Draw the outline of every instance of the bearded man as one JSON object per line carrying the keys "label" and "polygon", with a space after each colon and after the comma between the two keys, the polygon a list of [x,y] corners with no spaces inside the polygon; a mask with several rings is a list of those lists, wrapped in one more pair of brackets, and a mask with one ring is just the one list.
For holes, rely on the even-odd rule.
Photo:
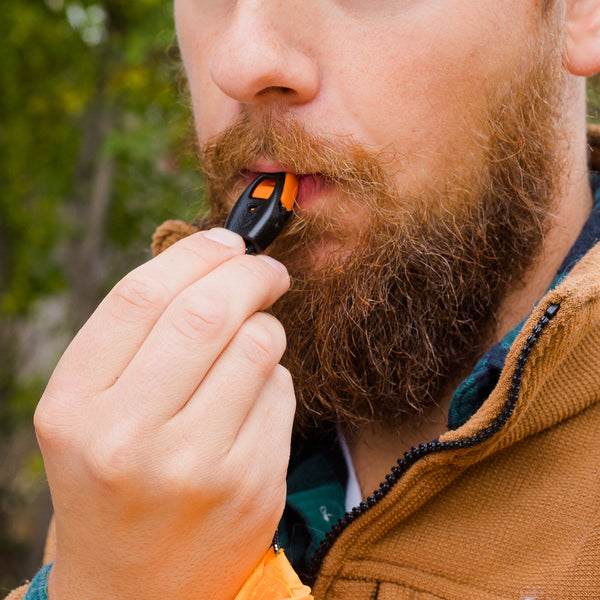
{"label": "bearded man", "polygon": [[[56,538],[51,544],[52,562],[38,574],[25,597],[58,600],[191,598],[275,600],[309,597],[344,599],[600,598],[600,449],[600,303],[600,190],[586,163],[585,78],[600,70],[600,0],[443,0],[306,0],[298,3],[267,0],[175,0],[176,23],[213,211],[196,226],[167,222],[154,237],[158,256],[123,279],[103,302],[62,357],[35,414],[55,510]],[[221,227],[237,196],[260,174],[286,171],[299,177],[299,192],[291,223],[265,256],[245,256],[243,239]],[[282,545],[294,568],[269,547],[278,527]]]}

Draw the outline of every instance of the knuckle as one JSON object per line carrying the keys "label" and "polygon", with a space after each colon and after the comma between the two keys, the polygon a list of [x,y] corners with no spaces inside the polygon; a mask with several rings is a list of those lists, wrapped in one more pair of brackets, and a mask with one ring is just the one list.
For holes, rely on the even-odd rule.
{"label": "knuckle", "polygon": [[227,323],[228,309],[227,303],[223,300],[206,293],[197,293],[183,295],[171,317],[171,323],[183,336],[193,340],[216,337],[223,329]]}
{"label": "knuckle", "polygon": [[270,367],[279,362],[285,350],[286,343],[285,332],[282,325],[273,317],[264,313],[258,313],[244,323],[238,334],[244,356],[250,362],[257,365],[264,365]]}
{"label": "knuckle", "polygon": [[133,436],[117,431],[110,432],[101,442],[95,443],[82,457],[86,464],[86,470],[97,482],[106,486],[116,486],[132,482],[140,471],[136,453],[133,449],[132,444]]}
{"label": "knuckle", "polygon": [[264,472],[260,470],[247,472],[243,478],[238,481],[238,491],[245,499],[246,504],[252,506],[251,511],[262,516],[263,519],[270,515],[276,514],[280,516],[286,501],[285,495],[286,487],[285,476],[287,463],[280,468],[270,470],[267,478]]}
{"label": "knuckle", "polygon": [[40,446],[44,448],[50,447],[57,449],[70,446],[76,444],[80,429],[81,417],[78,409],[61,394],[59,390],[49,391],[52,387],[50,383],[41,398],[35,410],[33,417],[34,429]]}
{"label": "knuckle", "polygon": [[213,505],[224,504],[231,498],[235,496],[239,488],[234,486],[235,477],[231,477],[227,479],[223,477],[217,477],[214,472],[198,475],[198,473],[182,471],[181,469],[174,477],[175,481],[170,480],[169,484],[180,491],[181,495],[191,495],[197,498],[201,498],[204,503]]}
{"label": "knuckle", "polygon": [[117,488],[123,483],[127,481],[131,481],[130,472],[135,473],[126,468],[107,451],[101,454],[85,455],[84,460],[86,471],[96,483],[104,487]]}
{"label": "knuckle", "polygon": [[[163,467],[162,474],[168,481],[168,487],[175,495],[181,497],[190,496],[201,498],[207,503],[223,502],[227,498],[236,493],[235,473],[229,473],[223,457],[216,455],[205,449],[197,449],[198,441],[193,435],[189,437],[181,430],[180,440],[189,439],[189,444],[183,443],[178,444],[180,448],[170,454]],[[196,448],[194,455],[190,456],[189,448]]]}
{"label": "knuckle", "polygon": [[111,305],[112,314],[118,319],[126,321],[138,317],[140,311],[149,313],[161,311],[167,302],[167,291],[163,284],[158,280],[151,280],[134,273],[120,281],[115,287],[113,291],[113,301]]}
{"label": "knuckle", "polygon": [[242,255],[236,258],[238,267],[253,278],[258,283],[259,289],[268,290],[273,286],[275,271],[263,261],[252,255]]}
{"label": "knuckle", "polygon": [[269,502],[264,508],[271,514],[275,513],[277,517],[276,521],[278,521],[283,511],[286,501],[286,482],[285,477],[286,469],[285,466],[278,475],[269,478],[270,480],[265,486],[263,477],[263,490],[269,498]]}
{"label": "knuckle", "polygon": [[177,250],[185,254],[189,255],[196,265],[207,270],[211,270],[214,266],[207,256],[206,249],[206,242],[203,236],[192,235],[180,240],[177,245]]}
{"label": "knuckle", "polygon": [[38,439],[41,445],[47,444],[55,439],[60,431],[53,412],[49,406],[49,401],[43,396],[35,410],[33,420],[34,428]]}

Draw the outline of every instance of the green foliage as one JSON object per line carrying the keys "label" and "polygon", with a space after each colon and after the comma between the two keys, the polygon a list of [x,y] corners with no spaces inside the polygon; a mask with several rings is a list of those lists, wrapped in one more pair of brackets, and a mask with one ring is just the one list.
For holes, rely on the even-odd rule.
{"label": "green foliage", "polygon": [[[77,303],[86,291],[87,312],[116,280],[149,255],[150,236],[156,225],[166,218],[190,218],[201,199],[201,182],[194,163],[189,110],[177,87],[179,67],[170,3],[163,0],[3,0],[0,45],[0,183],[0,366],[0,452],[4,457],[0,480],[0,586],[12,585],[16,578],[31,576],[31,565],[24,567],[16,561],[33,542],[13,528],[13,510],[33,510],[36,496],[25,486],[13,486],[3,476],[11,462],[30,478],[42,481],[39,454],[6,457],[10,447],[23,447],[14,441],[31,435],[31,416],[56,356],[52,356],[36,372],[18,373],[24,359],[18,341],[24,322],[38,318],[39,307],[58,294]],[[85,314],[67,323],[74,328]]]}
{"label": "green foliage", "polygon": [[588,99],[588,120],[592,123],[600,123],[600,76],[596,76],[588,79],[587,93]]}
{"label": "green foliage", "polygon": [[[189,136],[188,116],[173,85],[177,65],[166,52],[174,40],[171,6],[163,0],[84,2],[25,0],[4,0],[3,21],[6,34],[0,38],[0,54],[3,66],[0,72],[0,181],[5,182],[0,200],[0,308],[5,315],[23,315],[41,295],[52,293],[67,285],[61,253],[66,238],[78,234],[85,225],[74,219],[69,204],[76,192],[77,178],[85,180],[93,173],[74,173],[95,163],[101,154],[114,158],[117,165],[107,232],[109,241],[121,247],[145,245],[153,226],[165,216],[185,216],[190,198],[200,181],[181,153]],[[94,111],[109,112],[110,128],[102,133],[89,157],[82,156],[89,148]]]}

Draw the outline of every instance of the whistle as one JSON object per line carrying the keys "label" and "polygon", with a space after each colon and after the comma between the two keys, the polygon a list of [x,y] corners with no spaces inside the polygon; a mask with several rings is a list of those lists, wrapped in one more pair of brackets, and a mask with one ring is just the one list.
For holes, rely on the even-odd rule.
{"label": "whistle", "polygon": [[291,213],[298,194],[298,180],[295,175],[290,173],[281,172],[279,173],[262,173],[246,188],[234,205],[225,223],[225,228],[241,235],[245,242],[247,254],[260,254],[270,245],[283,229]]}

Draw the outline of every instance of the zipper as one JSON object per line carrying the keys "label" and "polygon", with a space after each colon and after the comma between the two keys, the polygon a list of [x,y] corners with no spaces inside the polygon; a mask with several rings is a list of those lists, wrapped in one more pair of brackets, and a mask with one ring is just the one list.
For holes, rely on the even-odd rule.
{"label": "zipper", "polygon": [[447,442],[434,441],[420,444],[409,449],[386,476],[385,480],[373,494],[338,520],[327,533],[315,553],[308,566],[306,575],[309,585],[313,584],[321,567],[323,560],[336,541],[345,529],[385,497],[400,479],[418,460],[433,453],[472,447],[480,444],[488,440],[501,430],[513,413],[518,399],[525,365],[532,350],[545,328],[557,313],[560,308],[560,304],[551,304],[546,310],[528,337],[521,351],[513,374],[511,388],[506,402],[502,410],[489,426],[470,437],[464,439]]}

